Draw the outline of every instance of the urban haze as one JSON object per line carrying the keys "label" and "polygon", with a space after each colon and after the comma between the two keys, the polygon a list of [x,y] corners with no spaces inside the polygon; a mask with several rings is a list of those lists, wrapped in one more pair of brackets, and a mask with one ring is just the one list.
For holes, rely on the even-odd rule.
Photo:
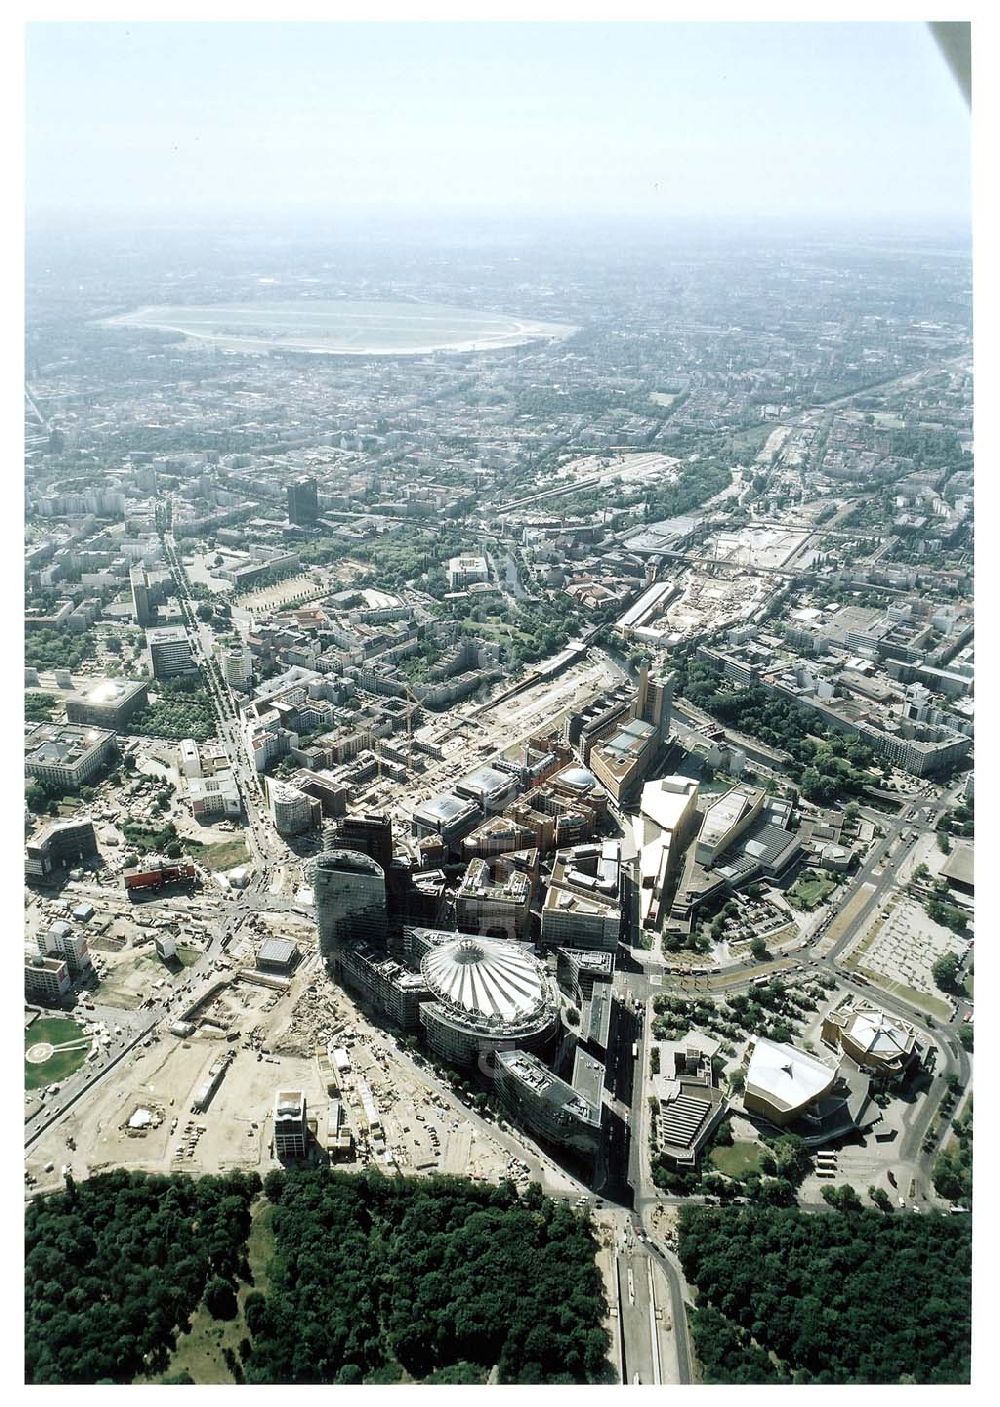
{"label": "urban haze", "polygon": [[[26,1382],[33,1384],[656,1385],[956,1384],[970,1382],[974,909],[973,405],[967,103],[928,26],[913,24],[385,24],[34,24],[27,32],[24,464]],[[944,47],[961,77],[961,26]]]}

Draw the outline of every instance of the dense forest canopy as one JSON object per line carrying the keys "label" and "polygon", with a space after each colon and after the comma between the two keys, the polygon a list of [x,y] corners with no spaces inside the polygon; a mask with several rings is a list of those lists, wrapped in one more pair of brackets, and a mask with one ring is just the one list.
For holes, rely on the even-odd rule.
{"label": "dense forest canopy", "polygon": [[463,1363],[498,1370],[501,1383],[571,1383],[601,1381],[608,1372],[602,1279],[595,1263],[596,1244],[588,1222],[534,1190],[521,1199],[510,1184],[494,1188],[445,1177],[417,1183],[374,1176],[294,1172],[268,1175],[266,1190],[278,1202],[272,1222],[276,1251],[269,1296],[249,1299],[245,1311],[253,1343],[244,1365],[247,1383],[362,1382],[394,1362],[415,1379],[464,1377]]}
{"label": "dense forest canopy", "polygon": [[68,1179],[66,1192],[31,1202],[26,1212],[26,1381],[30,1384],[92,1384],[106,1379],[119,1384],[166,1367],[178,1329],[185,1329],[211,1278],[233,1281],[244,1270],[244,1248],[250,1225],[250,1204],[261,1188],[258,1175],[237,1173],[194,1180],[183,1175],[153,1176],[116,1170],[77,1184]]}
{"label": "dense forest canopy", "polygon": [[860,794],[874,779],[869,769],[873,759],[872,748],[862,740],[836,732],[817,713],[756,683],[742,688],[725,679],[719,668],[700,660],[690,660],[679,669],[675,691],[729,727],[790,754],[789,770],[807,799],[824,805],[847,796]]}
{"label": "dense forest canopy", "polygon": [[968,1383],[970,1374],[971,1270],[971,1217],[940,1214],[888,1217],[875,1210],[853,1210],[806,1216],[795,1210],[756,1207],[741,1209],[686,1206],[682,1211],[679,1254],[687,1278],[697,1287],[699,1307],[691,1319],[695,1345],[707,1382],[894,1383]]}
{"label": "dense forest canopy", "polygon": [[[449,1177],[419,1181],[314,1170],[268,1173],[263,1200],[258,1175],[234,1173],[219,1177],[155,1176],[122,1171],[101,1175],[29,1204],[26,1219],[26,1380],[30,1383],[128,1383],[173,1373],[170,1357],[196,1310],[231,1320],[241,1296],[246,1333],[229,1368],[247,1383],[484,1382],[493,1370],[501,1383],[575,1383],[610,1381],[603,1281],[595,1262],[596,1242],[589,1221],[531,1187],[522,1198],[510,1182],[495,1188]],[[264,1279],[253,1285],[246,1249],[252,1218],[266,1215],[274,1248]]]}

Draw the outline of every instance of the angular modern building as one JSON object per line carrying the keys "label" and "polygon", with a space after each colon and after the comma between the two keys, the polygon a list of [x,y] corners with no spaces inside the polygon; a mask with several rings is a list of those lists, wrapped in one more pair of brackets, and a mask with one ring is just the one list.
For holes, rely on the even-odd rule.
{"label": "angular modern building", "polygon": [[385,946],[387,911],[385,875],[381,866],[367,854],[345,849],[334,849],[321,853],[311,868],[313,891],[321,955],[338,973],[341,951],[363,942],[376,946]]}
{"label": "angular modern building", "polygon": [[422,931],[431,942],[420,961],[420,972],[432,999],[421,1004],[420,1017],[430,1048],[447,1061],[464,1067],[478,1063],[485,1074],[492,1072],[493,1058],[500,1049],[540,1050],[550,1044],[559,1028],[559,996],[554,980],[526,946],[493,939],[442,934],[432,936]]}
{"label": "angular modern building", "polygon": [[540,1139],[565,1147],[590,1158],[596,1154],[600,1139],[601,1119],[601,1104],[588,1099],[575,1088],[554,1074],[535,1055],[519,1050],[500,1050],[495,1057],[495,1077],[497,1094],[505,1111]]}
{"label": "angular modern building", "polygon": [[66,865],[70,862],[97,857],[99,852],[93,822],[88,818],[52,822],[44,827],[36,837],[27,841],[25,848],[25,877],[44,877],[58,867]]}
{"label": "angular modern building", "polygon": [[697,838],[695,858],[698,864],[706,868],[711,868],[727,848],[754,823],[765,800],[764,789],[749,787],[734,787],[710,804],[703,816]]}
{"label": "angular modern building", "polygon": [[689,1042],[685,1044],[660,1042],[660,1072],[651,1079],[655,1107],[652,1122],[653,1139],[658,1153],[671,1167],[681,1170],[694,1168],[711,1134],[724,1116],[727,1108],[725,1097],[717,1087],[712,1065],[715,1043]]}
{"label": "angular modern building", "polygon": [[699,788],[697,781],[682,775],[673,775],[646,783],[642,791],[639,812],[633,820],[634,841],[639,856],[640,896],[640,920],[644,928],[658,929],[662,918],[663,901],[679,871],[682,857],[698,825],[697,801]]}
{"label": "angular modern building", "polygon": [[804,1114],[807,1110],[831,1092],[837,1077],[837,1070],[818,1059],[789,1045],[758,1037],[748,1046],[743,1101],[745,1111],[761,1116],[777,1126],[784,1126]]}
{"label": "angular modern building", "polygon": [[893,1082],[902,1079],[919,1058],[919,1048],[914,1027],[899,1017],[890,1016],[865,1002],[849,999],[845,1004],[827,1014],[823,1020],[821,1033],[823,1041],[834,1049],[840,1049],[865,1070],[887,1082]]}

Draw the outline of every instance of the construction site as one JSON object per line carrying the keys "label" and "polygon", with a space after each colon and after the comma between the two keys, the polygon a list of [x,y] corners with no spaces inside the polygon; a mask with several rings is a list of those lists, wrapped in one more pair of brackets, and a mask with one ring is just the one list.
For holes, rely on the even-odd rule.
{"label": "construction site", "polygon": [[[171,1025],[146,1036],[84,1103],[74,1104],[29,1147],[26,1164],[27,1185],[43,1189],[61,1185],[66,1168],[78,1179],[114,1166],[153,1171],[215,1172],[235,1168],[266,1170],[281,1163],[274,1151],[273,1110],[276,1090],[296,1090],[304,1096],[309,1134],[306,1157],[319,1163],[334,1162],[347,1168],[370,1166],[414,1176],[448,1173],[496,1182],[507,1177],[526,1186],[533,1148],[516,1135],[493,1128],[396,1043],[395,1037],[369,1022],[347,995],[329,981],[314,949],[290,980],[242,966],[229,959],[190,991],[181,983]],[[552,1166],[552,1180],[562,1191],[573,1187],[572,1181]]]}

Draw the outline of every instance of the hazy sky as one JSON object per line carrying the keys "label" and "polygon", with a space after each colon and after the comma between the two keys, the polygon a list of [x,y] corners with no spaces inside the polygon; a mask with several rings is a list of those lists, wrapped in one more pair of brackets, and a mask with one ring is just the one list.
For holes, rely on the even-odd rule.
{"label": "hazy sky", "polygon": [[968,111],[927,30],[920,24],[448,24],[54,23],[29,25],[27,53],[27,196],[29,213],[213,214],[350,209],[437,213],[450,210],[561,213],[820,216],[969,215]]}

